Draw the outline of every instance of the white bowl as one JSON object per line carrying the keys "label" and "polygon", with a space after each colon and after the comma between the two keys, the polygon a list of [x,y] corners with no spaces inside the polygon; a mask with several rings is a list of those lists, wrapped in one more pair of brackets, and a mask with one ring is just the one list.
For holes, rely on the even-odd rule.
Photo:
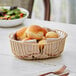
{"label": "white bowl", "polygon": [[[27,17],[28,17],[29,13],[26,9],[18,7],[20,10],[25,12],[26,14],[26,16],[22,18],[10,20],[0,20],[0,27],[11,27],[16,26],[22,24]],[[0,6],[0,8],[5,8],[9,9],[11,7],[9,6]]]}

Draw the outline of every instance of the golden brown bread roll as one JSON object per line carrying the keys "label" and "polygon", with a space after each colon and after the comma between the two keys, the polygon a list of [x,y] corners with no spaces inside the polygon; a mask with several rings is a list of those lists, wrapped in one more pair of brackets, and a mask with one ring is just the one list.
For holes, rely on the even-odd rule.
{"label": "golden brown bread roll", "polygon": [[50,33],[49,31],[46,35],[46,38],[58,38],[58,34],[56,32],[52,31]]}
{"label": "golden brown bread roll", "polygon": [[43,37],[46,33],[45,29],[44,29],[41,27],[37,25],[31,25],[33,26],[29,26],[26,31],[26,34],[28,38],[35,39],[39,40],[43,38]]}
{"label": "golden brown bread roll", "polygon": [[25,38],[21,41],[25,41],[30,40],[32,39],[26,38]]}
{"label": "golden brown bread roll", "polygon": [[39,48],[40,50],[43,49],[45,44],[46,44],[46,40],[41,40],[37,43],[39,44]]}
{"label": "golden brown bread roll", "polygon": [[44,37],[46,35],[47,31],[47,29],[46,28],[42,28],[44,33]]}
{"label": "golden brown bread roll", "polygon": [[22,28],[16,32],[16,38],[17,40],[21,40],[25,38],[26,36],[25,32],[27,28],[28,27],[24,27]]}

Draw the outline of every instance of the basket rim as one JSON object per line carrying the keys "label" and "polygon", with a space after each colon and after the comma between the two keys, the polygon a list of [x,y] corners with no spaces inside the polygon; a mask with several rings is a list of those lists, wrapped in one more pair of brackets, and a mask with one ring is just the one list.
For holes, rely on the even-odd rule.
{"label": "basket rim", "polygon": [[[54,38],[45,38],[48,39],[54,39],[49,42],[52,42],[57,41],[63,39],[67,37],[69,35],[67,33],[61,30],[55,29],[55,31],[59,31],[64,33],[64,37],[60,38],[62,37]],[[29,44],[29,42],[21,41],[19,41],[11,38],[13,37],[11,36],[15,35],[16,32],[13,32],[9,34],[9,39],[12,41],[14,41],[18,43],[24,43]],[[35,45],[39,43],[33,43],[31,44],[35,44]],[[48,44],[50,43],[46,43],[43,45]]]}

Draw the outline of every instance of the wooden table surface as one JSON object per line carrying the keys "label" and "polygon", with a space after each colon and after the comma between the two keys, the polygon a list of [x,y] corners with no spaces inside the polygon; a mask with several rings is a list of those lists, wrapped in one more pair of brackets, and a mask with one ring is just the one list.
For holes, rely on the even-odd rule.
{"label": "wooden table surface", "polygon": [[[68,69],[72,72],[70,73],[75,73],[72,75],[70,74],[69,76],[76,76],[76,58],[75,60],[76,56],[76,25],[70,24],[59,23],[55,22],[42,21],[36,20],[28,19],[26,20],[25,20],[23,24],[19,26],[10,28],[0,28],[0,76],[36,76],[43,72],[52,70],[56,67],[59,67],[61,65],[67,65]],[[24,26],[27,26],[32,25],[34,24],[42,26],[47,27],[54,29],[58,29],[63,30],[68,33],[68,36],[66,40],[64,51],[60,57],[56,58],[49,59],[45,60],[38,60],[34,61],[33,59],[33,61],[23,60],[18,59],[15,57],[14,56],[11,51],[9,39],[9,34],[12,32],[14,32],[20,28]]]}

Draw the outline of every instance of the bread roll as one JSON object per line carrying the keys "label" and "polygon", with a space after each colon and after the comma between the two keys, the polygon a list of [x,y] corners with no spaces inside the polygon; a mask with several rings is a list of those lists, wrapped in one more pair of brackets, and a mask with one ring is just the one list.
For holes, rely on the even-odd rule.
{"label": "bread roll", "polygon": [[43,49],[45,44],[46,44],[46,40],[41,40],[37,43],[39,44],[39,48],[40,50]]}
{"label": "bread roll", "polygon": [[25,32],[27,28],[28,27],[24,27],[22,28],[16,32],[16,38],[17,40],[21,40],[25,38],[26,36]]}
{"label": "bread roll", "polygon": [[39,40],[42,39],[46,32],[45,32],[43,28],[37,25],[31,25],[33,26],[29,26],[26,31],[26,34],[28,38],[35,39]]}
{"label": "bread roll", "polygon": [[48,32],[46,35],[46,38],[58,38],[58,34],[56,32],[50,31],[52,32]]}
{"label": "bread roll", "polygon": [[44,33],[44,37],[46,35],[47,31],[47,29],[46,28],[42,28]]}
{"label": "bread roll", "polygon": [[21,41],[25,41],[30,40],[32,39],[26,38],[25,38]]}

